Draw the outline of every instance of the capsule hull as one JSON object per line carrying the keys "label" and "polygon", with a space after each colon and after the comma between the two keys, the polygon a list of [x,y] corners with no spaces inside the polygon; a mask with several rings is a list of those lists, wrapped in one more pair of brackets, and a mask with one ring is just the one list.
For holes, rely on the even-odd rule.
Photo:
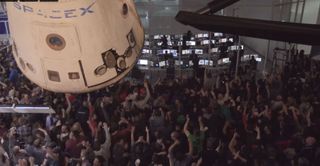
{"label": "capsule hull", "polygon": [[143,46],[144,40],[144,31],[139,17],[137,14],[133,0],[61,0],[58,2],[31,2],[27,3],[17,2],[7,2],[7,8],[10,32],[13,43],[13,54],[18,66],[24,75],[36,84],[45,89],[56,92],[73,93],[81,93],[88,92],[112,85],[120,80],[127,74],[128,74],[135,64]]}

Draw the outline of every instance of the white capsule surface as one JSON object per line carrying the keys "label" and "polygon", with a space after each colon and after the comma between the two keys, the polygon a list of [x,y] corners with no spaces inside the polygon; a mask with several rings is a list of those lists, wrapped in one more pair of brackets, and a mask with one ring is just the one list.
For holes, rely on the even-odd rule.
{"label": "white capsule surface", "polygon": [[124,77],[133,67],[136,62],[144,43],[144,31],[139,17],[135,8],[135,3],[131,0],[59,0],[59,2],[7,2],[6,5],[8,16],[10,33],[13,43],[13,54],[18,66],[24,75],[33,82],[43,88],[54,92],[75,93],[81,93],[93,91],[114,84]]}

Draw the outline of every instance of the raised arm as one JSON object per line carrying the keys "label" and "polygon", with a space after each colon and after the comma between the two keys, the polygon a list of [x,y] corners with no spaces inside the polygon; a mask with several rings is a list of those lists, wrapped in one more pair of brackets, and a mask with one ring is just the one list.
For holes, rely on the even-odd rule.
{"label": "raised arm", "polygon": [[149,145],[150,143],[150,139],[149,130],[147,126],[145,130],[146,130],[146,140]]}
{"label": "raised arm", "polygon": [[0,85],[5,88],[7,87],[7,84],[3,83],[5,82],[0,81]]}
{"label": "raised arm", "polygon": [[260,129],[257,125],[255,129],[255,130],[257,133],[256,139],[259,140],[261,139],[261,134]]}
{"label": "raised arm", "polygon": [[0,68],[1,68],[0,74],[5,74],[5,72],[6,72],[4,67],[2,67],[4,66],[0,64]]}
{"label": "raised arm", "polygon": [[88,122],[91,129],[93,133],[94,136],[95,129],[93,124],[94,122],[93,116],[94,114],[94,108],[91,102],[91,97],[89,93],[87,95],[87,100],[89,112],[89,116],[88,120],[89,118]]}
{"label": "raised arm", "polygon": [[46,143],[51,142],[51,139],[46,130],[42,128],[38,128],[38,130],[42,132],[45,136],[45,139],[44,139]]}
{"label": "raised arm", "polygon": [[214,100],[218,99],[217,98],[215,93],[212,89],[210,93],[212,95],[213,99]]}
{"label": "raised arm", "polygon": [[311,111],[307,111],[306,119],[307,121],[307,125],[309,128],[312,124],[311,117]]}
{"label": "raised arm", "polygon": [[150,98],[150,90],[148,84],[148,83],[145,79],[144,84],[144,86],[146,90],[146,94],[147,93],[144,99],[143,98],[143,103],[146,104]]}
{"label": "raised arm", "polygon": [[200,131],[204,132],[208,130],[208,127],[205,127],[202,120],[202,119],[201,115],[198,119],[199,124],[200,128]]}
{"label": "raised arm", "polygon": [[155,86],[161,83],[161,79],[160,76],[154,85]]}
{"label": "raised arm", "polygon": [[101,146],[101,147],[98,151],[94,151],[95,155],[107,156],[105,155],[108,153],[106,152],[110,150],[111,142],[110,129],[107,123],[103,123],[103,128],[105,133],[105,137],[106,137],[105,141]]}
{"label": "raised arm", "polygon": [[188,137],[189,137],[190,133],[188,129],[188,127],[190,119],[188,114],[186,117],[186,119],[183,130],[185,135]]}
{"label": "raised arm", "polygon": [[189,150],[187,154],[191,156],[193,153],[193,146],[192,141],[188,136],[188,144]]}
{"label": "raised arm", "polygon": [[286,105],[286,104],[283,103],[282,106],[282,110],[287,116],[288,114],[288,109]]}
{"label": "raised arm", "polygon": [[131,147],[133,147],[135,143],[134,136],[135,130],[135,126],[132,126],[131,131]]}
{"label": "raised arm", "polygon": [[230,152],[234,155],[236,154],[236,151],[234,147],[235,147],[236,143],[236,139],[238,136],[237,132],[236,134],[235,132],[231,140],[228,145],[228,148]]}
{"label": "raised arm", "polygon": [[234,157],[233,158],[234,160],[238,159],[242,161],[243,162],[247,162],[247,160],[240,155],[240,151],[236,151],[235,147],[236,145],[236,140],[235,140],[238,136],[238,134],[236,133],[234,133],[233,137],[230,142],[228,146],[228,147],[230,151]]}
{"label": "raised arm", "polygon": [[67,107],[66,112],[68,116],[69,116],[71,109],[71,103],[69,98],[70,96],[70,94],[65,94],[65,98],[67,102]]}
{"label": "raised arm", "polygon": [[147,82],[145,79],[144,84],[144,86],[146,90],[146,96],[143,98],[145,99],[139,100],[134,101],[134,104],[139,108],[143,107],[141,108],[143,109],[145,107],[151,96],[150,94],[150,90]]}
{"label": "raised arm", "polygon": [[217,151],[215,152],[220,152],[222,145],[221,139],[220,141],[219,139],[219,144],[215,150]]}
{"label": "raised arm", "polygon": [[216,80],[215,87],[216,89],[220,88],[220,75],[219,75]]}
{"label": "raised arm", "polygon": [[224,98],[224,101],[227,101],[229,98],[229,83],[227,82],[225,83],[226,91]]}
{"label": "raised arm", "polygon": [[229,121],[225,121],[224,125],[222,130],[224,135],[228,134],[227,133],[227,130],[229,126],[230,122]]}
{"label": "raised arm", "polygon": [[181,143],[177,140],[175,140],[173,144],[169,147],[168,152],[169,165],[172,166],[174,166],[173,157],[173,152],[172,152],[174,147],[180,144]]}

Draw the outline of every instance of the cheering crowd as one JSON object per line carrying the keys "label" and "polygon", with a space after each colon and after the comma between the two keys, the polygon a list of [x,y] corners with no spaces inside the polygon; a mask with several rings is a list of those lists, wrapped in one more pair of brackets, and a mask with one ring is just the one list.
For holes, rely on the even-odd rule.
{"label": "cheering crowd", "polygon": [[49,105],[57,112],[49,115],[35,114],[0,114],[0,166],[16,165],[67,166],[165,166],[265,166],[316,166],[320,164],[320,114],[319,110],[320,78],[319,72],[320,64],[313,61],[302,52],[295,54],[282,70],[269,74],[264,74],[264,78],[256,78],[254,73],[248,77],[241,74],[235,78],[227,72],[220,73],[216,78],[210,77],[206,78],[198,77],[159,80],[155,83],[150,83],[146,80],[123,80],[112,87],[86,94],[57,94],[43,90],[26,79],[17,68],[10,50],[5,49],[0,52],[0,105],[20,104],[25,105]]}

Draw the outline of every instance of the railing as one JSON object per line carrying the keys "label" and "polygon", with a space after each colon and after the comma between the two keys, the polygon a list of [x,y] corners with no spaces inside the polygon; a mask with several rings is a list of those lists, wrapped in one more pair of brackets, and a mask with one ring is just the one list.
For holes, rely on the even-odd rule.
{"label": "railing", "polygon": [[30,114],[53,114],[56,112],[53,109],[47,106],[18,106],[12,105],[11,107],[9,106],[0,106],[0,113],[13,113]]}

